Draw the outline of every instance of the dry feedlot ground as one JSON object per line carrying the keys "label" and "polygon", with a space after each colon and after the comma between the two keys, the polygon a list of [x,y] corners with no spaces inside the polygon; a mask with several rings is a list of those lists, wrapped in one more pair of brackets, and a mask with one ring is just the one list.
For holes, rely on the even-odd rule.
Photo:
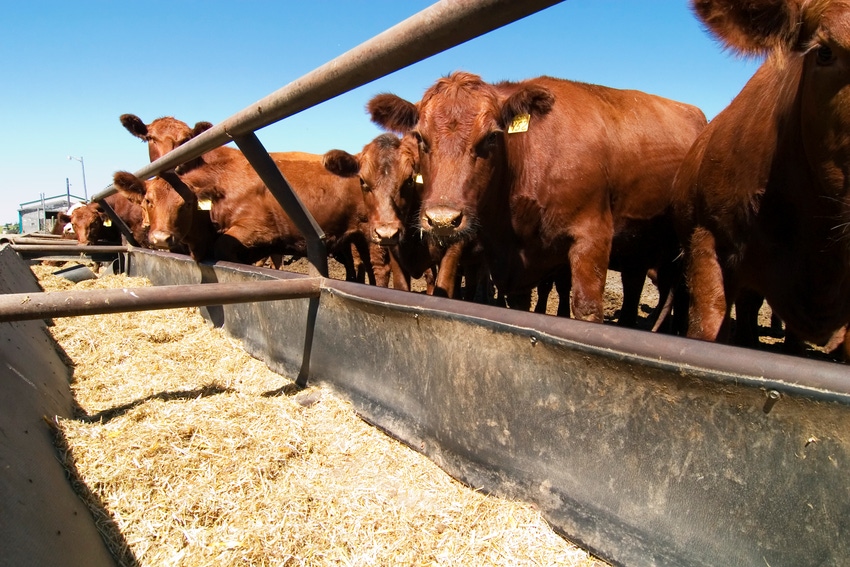
{"label": "dry feedlot ground", "polygon": [[[291,379],[274,373],[242,350],[241,345],[218,329],[211,328],[195,308],[55,319],[50,329],[73,372],[72,390],[79,408],[77,418],[56,420],[57,445],[79,494],[86,500],[119,564],[149,566],[309,565],[384,566],[604,566],[602,562],[558,536],[531,505],[488,496],[454,481],[429,460],[358,419],[351,406],[327,388],[296,389]],[[110,275],[76,284],[52,274],[56,266],[32,266],[45,291],[147,286],[147,279]]]}

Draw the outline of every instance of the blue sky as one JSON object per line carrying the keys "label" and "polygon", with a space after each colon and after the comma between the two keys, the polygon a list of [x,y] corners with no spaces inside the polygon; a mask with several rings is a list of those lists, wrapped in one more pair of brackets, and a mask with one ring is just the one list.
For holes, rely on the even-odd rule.
{"label": "blue sky", "polygon": [[[217,123],[431,4],[418,0],[244,0],[93,1],[63,2],[31,0],[4,12],[0,25],[0,117],[4,129],[0,144],[0,223],[17,222],[19,203],[65,193],[67,177],[73,194],[84,195],[81,162],[67,159],[69,155],[84,158],[87,190],[89,197],[107,187],[115,170],[139,170],[148,160],[145,145],[125,131],[117,119],[124,113],[135,113],[147,122],[161,116],[172,115],[191,124],[201,120]],[[646,91],[700,106],[710,119],[729,103],[757,68],[759,61],[741,59],[723,51],[693,16],[685,0],[569,0],[428,59],[256,132],[269,151],[295,150],[321,153],[337,147],[354,153],[381,131],[371,124],[363,106],[378,92],[393,92],[414,102],[438,78],[458,69],[477,73],[487,81],[519,80],[545,74],[585,82]]]}

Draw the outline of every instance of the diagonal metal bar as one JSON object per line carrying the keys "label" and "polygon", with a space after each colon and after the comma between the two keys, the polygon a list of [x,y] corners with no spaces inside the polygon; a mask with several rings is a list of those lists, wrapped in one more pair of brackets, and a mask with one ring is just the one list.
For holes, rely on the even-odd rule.
{"label": "diagonal metal bar", "polygon": [[307,247],[308,259],[310,263],[311,275],[319,275],[323,277],[328,277],[328,263],[324,232],[287,181],[282,173],[255,134],[251,132],[235,139],[236,144],[243,153],[271,193],[281,205],[284,210],[307,241]]}
{"label": "diagonal metal bar", "polygon": [[[252,132],[431,56],[563,1],[559,0],[454,0],[450,2],[438,2],[285,86],[228,118],[202,134],[136,172],[137,177],[147,179],[162,171],[170,169],[243,135]],[[100,200],[116,192],[111,185],[94,196],[92,200]]]}
{"label": "diagonal metal bar", "polygon": [[111,221],[118,229],[130,245],[138,247],[140,245],[135,239],[131,230],[121,217],[120,218],[114,210],[104,198],[99,204]]}

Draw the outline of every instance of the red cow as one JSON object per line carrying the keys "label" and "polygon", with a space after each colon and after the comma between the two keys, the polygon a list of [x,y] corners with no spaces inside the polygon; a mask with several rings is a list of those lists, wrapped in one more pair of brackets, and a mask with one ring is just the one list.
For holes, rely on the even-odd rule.
{"label": "red cow", "polygon": [[187,187],[177,180],[173,186],[160,177],[145,181],[128,172],[117,172],[114,176],[113,184],[119,192],[129,200],[141,206],[149,226],[148,239],[151,247],[172,250],[176,249],[181,245],[185,245],[194,261],[202,261],[210,255],[213,243],[217,234],[211,220],[209,211],[200,209],[196,195]]}
{"label": "red cow", "polygon": [[[77,208],[71,212],[71,222],[78,241],[82,244],[111,243],[121,243],[122,239],[121,234],[117,227],[112,224],[111,220],[96,201]],[[132,233],[134,238],[139,245],[145,245],[147,241],[147,227],[144,221],[142,208],[120,195],[113,195],[104,199],[107,203],[124,222]]]}
{"label": "red cow", "polygon": [[615,89],[545,77],[514,83],[488,84],[470,73],[455,73],[433,85],[416,105],[389,93],[376,96],[368,105],[373,121],[394,132],[411,133],[418,139],[420,167],[424,182],[418,226],[434,239],[449,244],[480,237],[492,277],[500,292],[528,295],[533,286],[568,265],[571,275],[571,309],[578,319],[602,322],[606,272],[609,265],[624,274],[624,287],[630,290],[628,311],[636,316],[640,293],[648,268],[669,266],[679,251],[669,214],[671,182],[681,160],[706,122],[703,113],[695,107],[637,91]]}
{"label": "red cow", "polygon": [[746,3],[727,1],[695,1],[695,13],[726,46],[744,54],[769,56],[738,95],[705,129],[685,159],[675,181],[677,223],[685,250],[686,271],[691,297],[689,336],[706,340],[729,339],[731,305],[742,300],[755,305],[762,296],[786,324],[786,332],[799,339],[823,343],[850,320],[850,136],[850,2],[775,1]]}
{"label": "red cow", "polygon": [[76,240],[77,238],[74,232],[71,215],[75,209],[86,206],[86,203],[80,202],[76,202],[63,212],[58,212],[57,215],[56,221],[51,231],[51,234],[60,236],[64,239],[71,239]]}
{"label": "red cow", "polygon": [[[368,217],[368,237],[371,243],[384,247],[388,253],[394,288],[409,291],[411,277],[418,278],[425,275],[428,282],[428,292],[433,293],[433,279],[432,268],[436,268],[441,250],[422,240],[416,232],[406,230],[409,222],[418,207],[418,197],[415,186],[417,149],[415,145],[405,144],[392,134],[383,134],[367,144],[359,154],[352,155],[340,150],[331,150],[324,155],[323,164],[328,171],[345,178],[359,178]],[[377,280],[377,285],[388,286],[388,277]]]}
{"label": "red cow", "polygon": [[[220,233],[214,244],[215,259],[248,263],[254,261],[257,250],[266,255],[273,251],[302,255],[306,253],[306,241],[241,152],[233,148],[221,146],[177,168],[178,177],[201,199],[211,201],[211,218]],[[284,176],[325,233],[328,250],[350,257],[352,243],[356,246],[360,257],[367,265],[367,272],[371,275],[369,248],[363,235],[367,220],[358,182],[332,175],[322,167],[321,156],[299,152],[271,153]],[[121,120],[130,133],[146,141],[152,158],[161,156],[209,127],[209,123],[198,123],[193,130],[184,123],[171,117],[160,118],[147,125],[134,115],[123,115]]]}

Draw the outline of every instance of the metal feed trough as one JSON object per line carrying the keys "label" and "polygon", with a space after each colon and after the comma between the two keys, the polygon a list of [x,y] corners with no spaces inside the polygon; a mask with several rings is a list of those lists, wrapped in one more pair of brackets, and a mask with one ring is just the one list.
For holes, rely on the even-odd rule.
{"label": "metal feed trough", "polygon": [[836,566],[850,564],[850,371],[846,366],[397,291],[329,279],[321,235],[308,213],[297,214],[297,201],[255,137],[253,130],[553,3],[490,1],[438,3],[248,108],[136,173],[146,178],[234,139],[310,238],[311,276],[225,263],[196,263],[187,257],[132,247],[116,252],[129,274],[149,277],[157,288],[103,292],[65,292],[41,296],[24,259],[49,253],[12,243],[0,249],[0,374],[4,407],[0,413],[0,490],[1,564],[111,565],[84,506],[75,498],[55,457],[43,415],[72,415],[67,371],[45,330],[44,317],[198,305],[210,321],[242,340],[247,350],[278,371],[305,381],[329,383],[350,399],[363,417],[429,457],[455,477],[483,491],[536,503],[555,528],[612,564],[632,566]]}

